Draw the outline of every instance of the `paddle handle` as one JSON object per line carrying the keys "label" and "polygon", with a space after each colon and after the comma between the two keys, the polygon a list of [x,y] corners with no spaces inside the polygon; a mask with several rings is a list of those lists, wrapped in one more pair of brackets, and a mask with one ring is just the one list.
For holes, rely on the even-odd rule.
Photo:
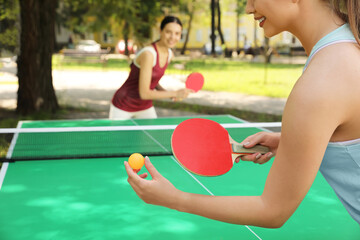
{"label": "paddle handle", "polygon": [[235,143],[231,144],[232,152],[233,153],[239,155],[247,155],[259,152],[259,153],[264,154],[270,151],[268,147],[260,145],[255,145],[255,146],[251,148],[246,148],[242,146],[244,145],[238,144],[233,144]]}

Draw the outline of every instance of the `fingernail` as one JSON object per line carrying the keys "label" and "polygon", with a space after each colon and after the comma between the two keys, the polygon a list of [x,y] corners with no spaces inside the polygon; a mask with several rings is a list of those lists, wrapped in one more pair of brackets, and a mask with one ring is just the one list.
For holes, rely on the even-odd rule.
{"label": "fingernail", "polygon": [[256,156],[256,159],[259,159],[260,158],[262,154],[260,153],[259,152]]}
{"label": "fingernail", "polygon": [[145,156],[145,160],[150,162],[150,160],[148,156]]}
{"label": "fingernail", "polygon": [[271,151],[270,153],[268,153],[267,157],[270,158],[274,155]]}
{"label": "fingernail", "polygon": [[250,144],[250,142],[246,142],[242,145],[245,146],[246,146]]}

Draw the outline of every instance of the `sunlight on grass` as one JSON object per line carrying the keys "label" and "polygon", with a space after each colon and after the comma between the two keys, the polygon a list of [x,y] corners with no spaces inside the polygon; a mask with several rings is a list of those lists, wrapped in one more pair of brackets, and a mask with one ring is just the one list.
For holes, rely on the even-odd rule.
{"label": "sunlight on grass", "polygon": [[77,61],[76,59],[72,61],[63,61],[61,55],[56,54],[58,55],[53,55],[52,59],[53,63],[52,68],[56,70],[74,70],[101,71],[105,70],[110,71],[112,70],[117,71],[129,71],[130,62],[128,60],[120,59],[109,59],[106,64],[101,63],[87,62],[86,61],[82,62]]}
{"label": "sunlight on grass", "polygon": [[16,81],[0,81],[0,85],[16,85],[19,83]]}
{"label": "sunlight on grass", "polygon": [[8,142],[5,135],[1,135],[0,138],[0,157],[2,158],[6,157],[7,152],[10,145],[9,140]]}
{"label": "sunlight on grass", "polygon": [[[200,59],[179,61],[175,59],[169,66],[165,73],[169,75],[178,74],[186,76],[192,72],[201,72],[205,78],[205,84],[202,90],[215,91],[234,92],[252,95],[266,96],[278,98],[287,98],[296,80],[301,76],[303,65],[289,64],[268,64],[266,67],[264,63],[243,62],[243,61],[223,59]],[[109,59],[105,67],[100,63],[83,63],[71,62],[61,63],[59,55],[53,56],[53,68],[58,70],[67,69],[87,70],[92,71],[96,70],[101,71],[129,71],[129,61],[124,59]],[[185,68],[180,70],[174,66],[181,65]]]}
{"label": "sunlight on grass", "polygon": [[205,80],[204,90],[215,91],[236,92],[245,94],[283,98],[287,98],[296,80],[301,76],[303,65],[279,64],[269,64],[265,70],[265,64],[259,63],[251,63],[235,61],[212,61],[194,62],[187,64],[187,73],[194,71],[198,71],[204,74]]}
{"label": "sunlight on grass", "polygon": [[257,95],[273,97],[286,98],[289,94],[295,82],[301,74],[301,67],[299,71],[291,70],[268,69],[267,76],[265,80],[265,71],[262,69],[243,69],[239,66],[239,70],[216,72],[208,71],[204,72],[204,76],[206,81],[204,89],[212,91],[216,91],[237,92],[252,95]]}

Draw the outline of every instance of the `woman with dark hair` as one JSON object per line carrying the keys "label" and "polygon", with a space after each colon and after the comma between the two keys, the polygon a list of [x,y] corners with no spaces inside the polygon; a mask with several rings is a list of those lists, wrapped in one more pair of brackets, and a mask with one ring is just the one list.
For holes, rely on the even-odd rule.
{"label": "woman with dark hair", "polygon": [[173,54],[171,50],[177,44],[181,37],[182,29],[181,21],[177,17],[171,16],[167,16],[161,21],[160,32],[160,39],[148,46],[140,50],[130,66],[131,70],[127,79],[123,85],[117,90],[112,99],[109,115],[110,119],[150,118],[156,118],[157,116],[152,100],[170,98],[175,99],[184,99],[193,91],[185,88],[175,91],[166,91],[159,83],[159,82],[172,58]]}
{"label": "woman with dark hair", "polygon": [[254,16],[268,38],[288,30],[300,40],[309,58],[302,74],[295,84],[284,109],[281,133],[261,132],[246,138],[241,144],[250,147],[259,144],[269,147],[270,151],[263,155],[259,153],[241,157],[241,160],[262,164],[275,156],[262,193],[258,196],[209,196],[184,192],[177,189],[157,171],[147,157],[144,163],[151,176],[151,180],[146,180],[147,173],[137,175],[125,161],[125,165],[128,176],[128,181],[139,197],[147,203],[158,205],[226,222],[247,225],[253,225],[272,228],[281,227],[294,213],[306,195],[319,170],[339,198],[351,217],[360,224],[360,84],[360,0],[247,0],[246,12]]}

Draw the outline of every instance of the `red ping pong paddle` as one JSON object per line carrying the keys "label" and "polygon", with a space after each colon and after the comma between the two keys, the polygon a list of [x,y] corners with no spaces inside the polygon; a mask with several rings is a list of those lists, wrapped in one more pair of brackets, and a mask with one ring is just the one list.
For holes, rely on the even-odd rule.
{"label": "red ping pong paddle", "polygon": [[196,92],[200,90],[203,86],[204,82],[204,78],[202,74],[197,72],[193,72],[195,73],[192,73],[187,77],[185,85],[186,85],[186,88],[194,90]]}
{"label": "red ping pong paddle", "polygon": [[192,118],[184,121],[177,126],[174,131],[172,136],[171,143],[174,156],[183,167],[193,173],[204,176],[216,176],[224,174],[231,169],[236,158],[241,155],[246,155],[256,153],[258,152],[263,154],[270,151],[266,146],[257,145],[252,148],[245,148],[240,144],[236,142],[230,137],[228,132],[218,123],[211,120],[198,118]]}

